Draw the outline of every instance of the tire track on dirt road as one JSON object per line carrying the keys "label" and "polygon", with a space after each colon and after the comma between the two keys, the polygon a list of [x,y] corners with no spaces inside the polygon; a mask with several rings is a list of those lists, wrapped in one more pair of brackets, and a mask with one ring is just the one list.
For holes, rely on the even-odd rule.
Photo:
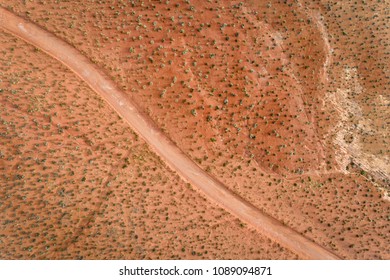
{"label": "tire track on dirt road", "polygon": [[34,24],[0,7],[0,28],[29,43],[40,49],[65,65],[84,81],[96,92],[101,95],[116,112],[129,124],[131,128],[147,142],[153,151],[159,155],[162,159],[186,181],[192,184],[211,200],[229,212],[252,226],[261,233],[296,253],[303,259],[338,259],[339,257],[321,246],[313,242],[294,230],[284,225],[279,221],[266,214],[228,189],[225,185],[205,172],[176,146],[138,106],[133,100],[126,96],[106,74],[72,46]]}

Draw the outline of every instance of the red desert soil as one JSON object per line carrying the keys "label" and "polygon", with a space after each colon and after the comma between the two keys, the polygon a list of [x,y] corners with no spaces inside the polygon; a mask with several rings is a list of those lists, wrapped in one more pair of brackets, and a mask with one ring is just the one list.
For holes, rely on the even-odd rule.
{"label": "red desert soil", "polygon": [[320,246],[307,239],[300,234],[260,211],[252,205],[236,195],[217,180],[208,174],[192,161],[158,129],[151,119],[142,113],[137,107],[106,75],[74,48],[55,37],[51,34],[0,7],[0,27],[43,50],[66,65],[88,84],[91,88],[101,95],[113,108],[165,161],[185,179],[204,192],[209,198],[254,227],[262,233],[295,252],[303,258],[316,259],[334,259],[338,257]]}
{"label": "red desert soil", "polygon": [[297,259],[296,255],[247,226],[222,209],[210,203],[164,164],[112,109],[94,92],[68,69],[44,53],[9,34],[0,32],[1,53],[5,55],[0,57],[0,77],[1,81],[0,118],[0,258],[5,259],[226,259]]}
{"label": "red desert soil", "polygon": [[266,213],[343,258],[377,259],[390,258],[389,155],[389,138],[388,120],[390,116],[388,92],[389,74],[387,62],[389,58],[389,36],[386,11],[388,4],[384,1],[181,1],[139,1],[87,0],[80,3],[76,1],[22,1],[4,0],[2,5],[42,27],[76,48],[101,69],[133,100],[143,109],[175,144],[201,167],[235,193]]}

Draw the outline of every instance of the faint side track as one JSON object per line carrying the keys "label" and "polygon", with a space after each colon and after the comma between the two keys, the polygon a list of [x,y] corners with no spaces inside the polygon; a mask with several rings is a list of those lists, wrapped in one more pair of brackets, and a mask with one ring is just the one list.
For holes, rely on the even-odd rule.
{"label": "faint side track", "polygon": [[135,132],[139,134],[162,159],[186,181],[195,186],[211,200],[242,220],[251,225],[261,233],[296,253],[303,259],[339,259],[336,255],[306,238],[294,230],[284,225],[279,221],[267,215],[251,204],[235,194],[219,181],[208,174],[204,171],[178,148],[169,138],[165,136],[152,120],[140,110],[136,103],[117,87],[115,83],[100,69],[73,47],[52,34],[0,7],[0,27],[12,34],[37,47],[67,66],[96,92],[101,95],[116,112],[128,123]]}

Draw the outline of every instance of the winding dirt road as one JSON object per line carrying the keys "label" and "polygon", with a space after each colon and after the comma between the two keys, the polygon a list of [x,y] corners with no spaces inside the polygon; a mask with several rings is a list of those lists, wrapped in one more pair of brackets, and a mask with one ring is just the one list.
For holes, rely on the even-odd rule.
{"label": "winding dirt road", "polygon": [[302,259],[339,259],[339,257],[315,243],[273,218],[264,213],[231,191],[219,181],[208,174],[204,171],[188,157],[167,137],[162,132],[150,118],[123,92],[117,86],[106,74],[72,46],[32,23],[27,21],[0,7],[0,27],[6,31],[37,47],[64,64],[76,74],[107,101],[112,107],[150,146],[163,160],[185,180],[198,188],[211,200],[242,220],[251,225],[263,234],[298,254]]}

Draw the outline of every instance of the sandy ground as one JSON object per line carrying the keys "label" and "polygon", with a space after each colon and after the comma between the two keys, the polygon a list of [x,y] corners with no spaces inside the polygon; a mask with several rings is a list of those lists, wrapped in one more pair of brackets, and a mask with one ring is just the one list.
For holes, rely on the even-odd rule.
{"label": "sandy ground", "polygon": [[278,221],[266,215],[250,204],[227,189],[224,185],[208,174],[192,161],[159,130],[151,120],[140,112],[136,105],[127,98],[106,76],[76,50],[58,39],[51,34],[3,9],[2,8],[0,18],[1,27],[32,44],[40,48],[66,65],[89,84],[91,88],[100,94],[130,125],[136,131],[143,137],[162,158],[184,178],[200,189],[211,199],[232,213],[253,226],[261,232],[305,258],[318,259],[333,259],[338,257],[304,237],[298,233],[283,225]]}
{"label": "sandy ground", "polygon": [[228,188],[259,209],[343,258],[378,259],[389,258],[389,186],[386,173],[388,166],[388,118],[390,111],[387,106],[388,68],[383,62],[388,60],[388,29],[386,23],[386,3],[380,2],[330,1],[246,1],[242,3],[227,1],[199,1],[188,3],[174,0],[167,2],[86,1],[81,4],[76,2],[3,0],[4,6],[44,28],[74,47],[106,73],[131,100],[135,100],[142,109],[173,142],[205,171],[222,182]]}
{"label": "sandy ground", "polygon": [[0,103],[0,258],[5,259],[236,259],[295,259],[299,257],[262,235],[252,228],[208,200],[183,180],[161,161],[104,100],[62,64],[31,45],[5,32],[0,32],[1,51],[5,55],[0,58],[1,97]]}

